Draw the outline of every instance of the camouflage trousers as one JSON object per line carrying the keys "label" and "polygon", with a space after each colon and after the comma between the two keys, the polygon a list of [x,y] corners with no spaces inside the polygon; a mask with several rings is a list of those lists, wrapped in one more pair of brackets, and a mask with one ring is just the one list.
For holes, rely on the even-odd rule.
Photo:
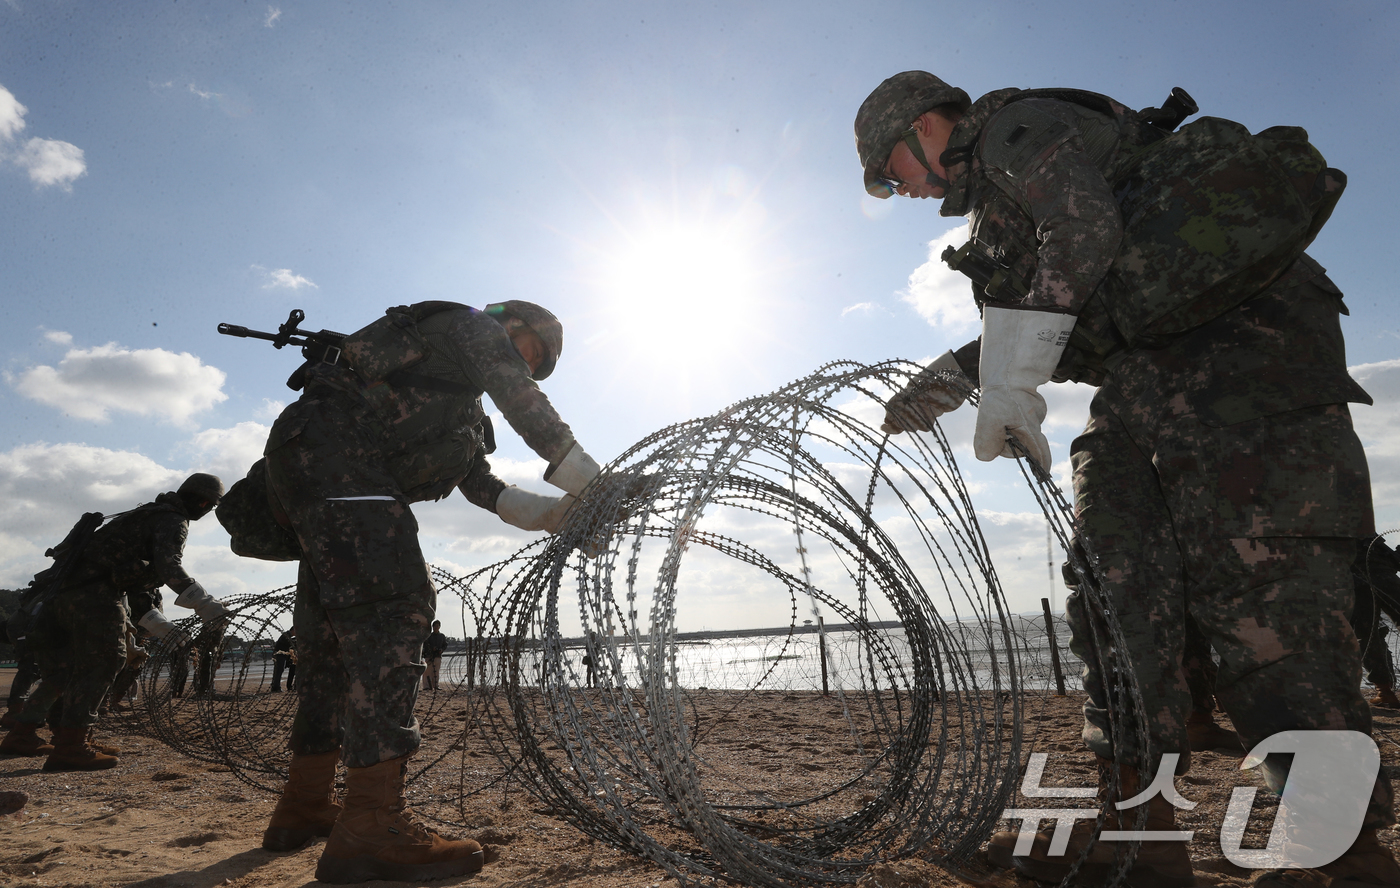
{"label": "camouflage trousers", "polygon": [[70,728],[87,728],[96,721],[98,708],[125,662],[126,648],[124,631],[125,613],[120,592],[108,584],[95,583],[65,590],[48,603],[26,641],[39,666],[40,680],[30,693],[19,720],[37,725],[43,723],[55,701],[62,698],[64,704],[59,726]]}
{"label": "camouflage trousers", "polygon": [[[1344,404],[1311,407],[1226,425],[1209,425],[1185,409],[1183,398],[1129,399],[1105,386],[1095,395],[1087,428],[1070,449],[1080,534],[1097,560],[1105,593],[1117,613],[1145,705],[1151,760],[1166,752],[1180,752],[1178,774],[1190,766],[1185,724],[1192,705],[1191,683],[1185,670],[1188,614],[1221,658],[1214,693],[1248,748],[1276,732],[1298,729],[1371,731],[1371,712],[1360,690],[1360,650],[1348,621],[1354,597],[1350,566],[1370,512],[1365,459]],[[1081,589],[1066,600],[1075,653],[1085,661],[1085,741],[1096,754],[1115,758],[1110,695],[1096,667],[1085,596]],[[1380,777],[1368,808],[1368,826],[1395,823],[1389,782]],[[1272,755],[1262,768],[1267,786],[1280,792],[1288,767]],[[1138,755],[1131,737],[1119,737],[1120,754]],[[1347,502],[1360,496],[1365,508]]]}
{"label": "camouflage trousers", "polygon": [[340,747],[347,767],[366,767],[416,751],[422,741],[414,710],[424,665],[420,653],[434,618],[436,594],[417,540],[417,523],[379,457],[367,431],[332,405],[299,403],[290,407],[304,411],[267,456],[269,490],[298,539],[302,551],[294,614],[297,637],[297,708],[290,744],[295,754],[319,754]]}

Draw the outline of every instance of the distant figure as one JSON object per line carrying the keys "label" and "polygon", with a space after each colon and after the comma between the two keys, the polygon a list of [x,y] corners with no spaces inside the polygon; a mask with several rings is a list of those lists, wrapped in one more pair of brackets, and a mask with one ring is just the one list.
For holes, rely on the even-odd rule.
{"label": "distant figure", "polygon": [[440,631],[441,621],[434,620],[432,624],[432,631],[425,641],[423,647],[423,655],[426,665],[423,681],[423,687],[436,691],[439,683],[441,660],[447,646],[447,637]]}
{"label": "distant figure", "polygon": [[274,646],[273,669],[271,688],[272,692],[282,692],[282,686],[281,681],[284,670],[287,674],[287,688],[295,688],[296,663],[294,657],[294,643],[296,632],[295,625],[280,635]]}

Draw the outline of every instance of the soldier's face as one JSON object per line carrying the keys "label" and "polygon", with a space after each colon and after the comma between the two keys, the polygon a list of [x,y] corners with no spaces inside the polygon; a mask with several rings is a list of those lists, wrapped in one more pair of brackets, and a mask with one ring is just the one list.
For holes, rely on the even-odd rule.
{"label": "soldier's face", "polygon": [[927,169],[915,156],[907,143],[903,140],[896,145],[885,168],[888,176],[901,183],[896,189],[897,193],[906,197],[940,199],[946,196],[946,188],[941,184],[929,184],[928,179],[930,172],[946,180],[946,172],[939,160],[947,145],[955,122],[931,112],[923,115],[916,120],[913,127],[928,163]]}
{"label": "soldier's face", "polygon": [[511,333],[511,342],[529,367],[532,375],[536,372],[547,356],[547,350],[538,334],[528,328]]}

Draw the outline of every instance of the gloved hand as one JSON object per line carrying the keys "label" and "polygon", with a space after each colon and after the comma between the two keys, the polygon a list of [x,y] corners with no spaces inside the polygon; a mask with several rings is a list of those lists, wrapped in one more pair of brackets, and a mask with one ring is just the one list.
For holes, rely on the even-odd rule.
{"label": "gloved hand", "polygon": [[969,392],[975,387],[961,369],[951,349],[935,360],[918,374],[898,393],[889,400],[881,429],[890,435],[907,431],[931,431],[932,420],[961,406]]}
{"label": "gloved hand", "polygon": [[577,497],[600,472],[600,466],[575,442],[570,450],[559,464],[545,474],[545,481]]}
{"label": "gloved hand", "polygon": [[974,451],[979,460],[990,461],[999,456],[1015,457],[1007,441],[1008,435],[1014,436],[1044,470],[1049,471],[1051,456],[1049,445],[1040,428],[1047,411],[1045,402],[1036,389],[1050,380],[1077,320],[1074,315],[1017,308],[1001,308],[988,305],[985,309],[979,372],[982,389],[974,436]]}
{"label": "gloved hand", "polygon": [[512,485],[501,491],[495,503],[497,514],[505,523],[529,531],[544,530],[552,533],[556,532],[565,515],[576,500],[574,496],[567,494],[560,497],[552,497],[534,493]]}
{"label": "gloved hand", "polygon": [[170,641],[174,647],[184,647],[192,642],[190,636],[182,629],[167,619],[160,610],[153,608],[140,618],[137,624],[148,632],[155,638],[162,641]]}
{"label": "gloved hand", "polygon": [[229,614],[229,610],[220,602],[212,598],[198,581],[193,581],[176,596],[175,603],[184,607],[193,609],[203,622],[209,623]]}

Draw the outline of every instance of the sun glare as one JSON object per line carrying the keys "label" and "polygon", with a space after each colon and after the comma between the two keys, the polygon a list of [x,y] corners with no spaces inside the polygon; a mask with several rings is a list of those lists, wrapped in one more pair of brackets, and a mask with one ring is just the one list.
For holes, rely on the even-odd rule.
{"label": "sun glare", "polygon": [[743,244],[722,232],[678,228],[640,235],[614,257],[604,279],[604,295],[624,329],[667,329],[670,346],[688,353],[716,347],[715,337],[734,326],[753,297],[753,268]]}

